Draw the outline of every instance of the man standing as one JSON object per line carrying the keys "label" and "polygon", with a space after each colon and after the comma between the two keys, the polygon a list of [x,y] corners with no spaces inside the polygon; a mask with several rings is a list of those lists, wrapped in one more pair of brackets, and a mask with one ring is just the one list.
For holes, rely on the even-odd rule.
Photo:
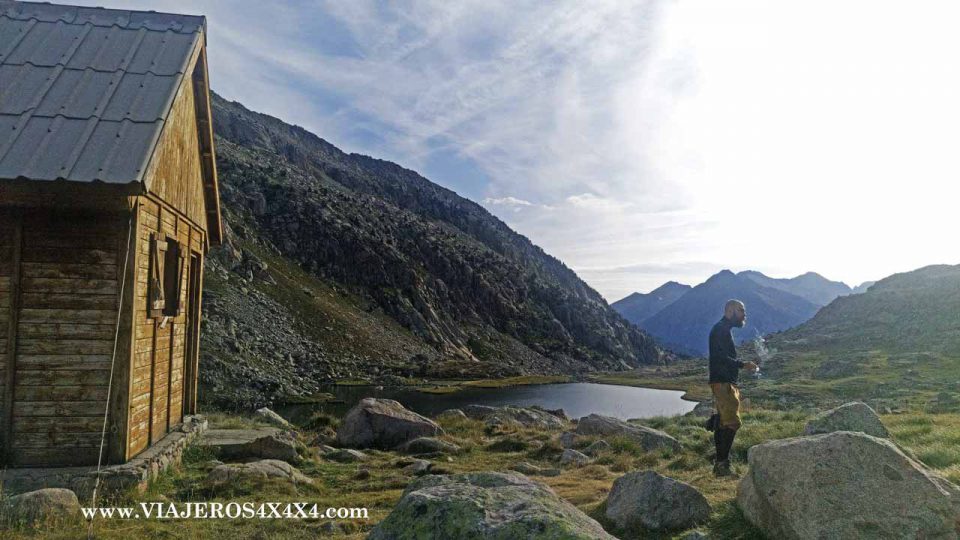
{"label": "man standing", "polygon": [[753,362],[737,360],[737,353],[731,333],[733,327],[743,327],[746,320],[745,306],[740,300],[729,300],[724,307],[724,316],[713,327],[709,336],[709,384],[712,391],[717,412],[712,419],[716,449],[716,457],[713,471],[716,476],[728,476],[733,474],[730,468],[729,455],[737,431],[742,425],[739,413],[740,397],[737,385],[740,368],[745,368],[751,371],[757,371],[757,365]]}

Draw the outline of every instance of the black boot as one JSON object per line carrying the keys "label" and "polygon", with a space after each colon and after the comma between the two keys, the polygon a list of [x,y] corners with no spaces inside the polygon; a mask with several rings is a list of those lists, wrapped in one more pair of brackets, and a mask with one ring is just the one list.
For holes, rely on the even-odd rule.
{"label": "black boot", "polygon": [[733,443],[736,434],[736,430],[725,428],[717,429],[715,441],[717,445],[717,455],[713,471],[716,476],[735,476],[730,467],[729,458],[729,453]]}
{"label": "black boot", "polygon": [[724,430],[726,433],[722,441],[724,446],[722,450],[723,459],[726,461],[729,461],[729,455],[736,436],[737,430],[726,428]]}

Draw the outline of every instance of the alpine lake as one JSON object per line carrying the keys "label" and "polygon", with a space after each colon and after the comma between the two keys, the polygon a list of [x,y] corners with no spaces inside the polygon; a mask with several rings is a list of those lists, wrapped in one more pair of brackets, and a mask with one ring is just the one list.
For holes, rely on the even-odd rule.
{"label": "alpine lake", "polygon": [[697,402],[682,399],[682,391],[583,382],[522,385],[497,388],[478,388],[466,387],[450,393],[427,393],[419,391],[414,387],[399,387],[364,385],[332,385],[321,390],[334,396],[325,402],[287,404],[277,408],[278,412],[294,422],[305,420],[317,411],[341,416],[363,398],[370,397],[393,399],[417,413],[431,417],[445,410],[459,408],[472,404],[495,406],[528,406],[537,405],[546,409],[563,409],[570,418],[578,418],[593,413],[625,419],[680,415],[692,410]]}

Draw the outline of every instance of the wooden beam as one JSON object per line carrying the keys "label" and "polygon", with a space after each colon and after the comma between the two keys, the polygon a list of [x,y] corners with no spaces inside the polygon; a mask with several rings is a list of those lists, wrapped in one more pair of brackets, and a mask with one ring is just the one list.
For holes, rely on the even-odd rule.
{"label": "wooden beam", "polygon": [[16,379],[16,360],[19,310],[20,304],[20,288],[23,214],[18,210],[15,214],[14,230],[12,237],[11,256],[12,270],[10,278],[9,307],[4,395],[4,414],[3,422],[4,444],[3,449],[4,463],[11,464],[14,458],[12,445],[14,392]]}
{"label": "wooden beam", "polygon": [[109,463],[119,464],[128,460],[130,401],[133,363],[135,356],[135,306],[138,283],[136,278],[140,259],[139,247],[140,243],[140,209],[139,198],[136,198],[131,211],[130,222],[129,243],[126,234],[122,234],[118,240],[118,253],[126,253],[126,273],[124,274],[123,261],[117,260],[118,281],[124,282],[122,294],[118,303],[120,322],[117,335],[116,354],[114,361],[110,400],[108,450],[107,459]]}
{"label": "wooden beam", "polygon": [[192,379],[189,385],[184,387],[189,388],[190,397],[190,414],[198,414],[197,399],[199,368],[200,334],[202,311],[202,294],[205,258],[202,254],[198,254],[198,258],[199,268],[197,272],[197,288],[194,299],[191,299],[191,303],[196,301],[195,320],[191,321],[191,325],[193,326],[195,343],[190,355],[185,361],[191,362],[193,367],[191,375]]}

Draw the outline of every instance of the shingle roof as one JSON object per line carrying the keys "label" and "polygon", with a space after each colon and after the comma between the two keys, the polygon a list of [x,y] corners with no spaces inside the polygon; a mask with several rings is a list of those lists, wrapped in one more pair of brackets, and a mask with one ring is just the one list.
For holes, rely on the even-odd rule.
{"label": "shingle roof", "polygon": [[93,181],[122,184],[141,181],[165,120],[197,43],[205,34],[205,17],[0,0],[0,178],[13,179]]}

